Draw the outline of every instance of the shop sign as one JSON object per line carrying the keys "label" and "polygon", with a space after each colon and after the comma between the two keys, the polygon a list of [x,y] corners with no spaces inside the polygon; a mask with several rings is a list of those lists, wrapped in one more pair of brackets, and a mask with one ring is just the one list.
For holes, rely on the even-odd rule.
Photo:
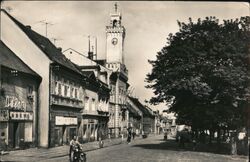
{"label": "shop sign", "polygon": [[93,119],[88,119],[88,122],[91,123],[95,123],[95,120]]}
{"label": "shop sign", "polygon": [[77,125],[77,118],[69,117],[60,116],[56,116],[55,119],[55,124],[58,125]]}
{"label": "shop sign", "polygon": [[6,96],[5,101],[5,107],[9,107],[14,108],[17,110],[26,110],[26,102],[24,101],[19,100],[17,97],[13,96]]}
{"label": "shop sign", "polygon": [[10,119],[13,120],[33,120],[33,114],[30,112],[10,112]]}
{"label": "shop sign", "polygon": [[0,109],[0,122],[3,121],[8,121],[9,119],[9,113],[7,109]]}

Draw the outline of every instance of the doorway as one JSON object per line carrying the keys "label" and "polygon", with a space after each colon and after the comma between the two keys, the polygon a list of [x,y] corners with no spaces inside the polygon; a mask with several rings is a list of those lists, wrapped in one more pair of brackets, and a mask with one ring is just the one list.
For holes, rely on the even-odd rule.
{"label": "doorway", "polygon": [[18,148],[19,146],[19,141],[20,143],[19,138],[19,123],[17,122],[13,122],[13,148]]}
{"label": "doorway", "polygon": [[66,129],[66,125],[63,125],[62,128],[62,145],[67,144],[67,135],[66,137],[67,134]]}

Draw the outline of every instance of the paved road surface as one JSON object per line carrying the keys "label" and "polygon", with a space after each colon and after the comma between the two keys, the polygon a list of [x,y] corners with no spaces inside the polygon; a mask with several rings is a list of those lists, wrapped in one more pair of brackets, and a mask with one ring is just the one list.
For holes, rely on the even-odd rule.
{"label": "paved road surface", "polygon": [[[132,141],[131,145],[126,143],[92,151],[87,152],[87,161],[90,162],[237,162],[246,162],[248,157],[240,157],[238,156],[234,157],[227,155],[222,155],[210,153],[189,151],[182,150],[177,147],[176,143],[172,140],[167,141],[163,141],[163,136],[155,136],[142,140]],[[51,159],[48,159],[42,162],[67,162],[69,158],[65,156]]]}

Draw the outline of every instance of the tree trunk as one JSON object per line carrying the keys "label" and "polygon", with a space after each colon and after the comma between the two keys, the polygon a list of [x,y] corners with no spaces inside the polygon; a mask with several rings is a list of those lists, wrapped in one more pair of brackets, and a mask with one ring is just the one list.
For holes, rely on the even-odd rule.
{"label": "tree trunk", "polygon": [[231,153],[232,155],[236,155],[237,153],[237,151],[236,138],[234,133],[231,138]]}
{"label": "tree trunk", "polygon": [[214,134],[214,131],[212,130],[208,130],[210,131],[209,140],[209,144],[213,143],[212,142],[212,138]]}
{"label": "tree trunk", "polygon": [[219,145],[221,140],[220,139],[221,134],[220,129],[217,129],[217,144]]}

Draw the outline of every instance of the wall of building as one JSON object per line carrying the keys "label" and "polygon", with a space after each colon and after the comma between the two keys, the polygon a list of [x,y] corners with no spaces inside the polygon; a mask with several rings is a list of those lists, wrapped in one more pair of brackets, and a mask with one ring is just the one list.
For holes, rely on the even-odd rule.
{"label": "wall of building", "polygon": [[59,146],[65,144],[69,144],[69,141],[74,137],[72,136],[77,136],[79,131],[81,123],[81,113],[84,107],[83,99],[84,91],[83,87],[82,87],[80,78],[80,74],[76,74],[69,71],[57,65],[57,68],[53,68],[51,80],[51,99],[50,122],[50,146]]}
{"label": "wall of building", "polygon": [[37,112],[38,108],[37,103],[38,91],[39,81],[32,76],[18,72],[16,76],[11,73],[11,69],[1,67],[1,78],[2,82],[0,102],[0,109],[8,109],[5,116],[9,118],[7,121],[3,121],[2,115],[0,118],[0,126],[1,124],[0,133],[4,131],[5,135],[6,141],[10,148],[19,148],[21,139],[23,139],[27,146],[37,146]]}
{"label": "wall of building", "polygon": [[[108,63],[114,62],[118,62],[123,63],[123,45],[124,37],[123,39],[124,32],[123,34],[124,29],[121,27],[117,27],[115,28],[116,29],[112,28],[108,30],[107,31],[107,35],[106,54],[107,54],[106,57]],[[112,44],[112,40],[113,38],[117,38],[118,41],[116,45],[114,45]],[[117,30],[117,32],[113,32],[116,30]]]}
{"label": "wall of building", "polygon": [[143,119],[143,129],[144,133],[153,133],[154,129],[154,119],[153,118],[144,116]]}
{"label": "wall of building", "polygon": [[[19,27],[17,27],[15,23],[1,10],[1,40],[25,63],[32,69],[42,77],[42,81],[39,87],[39,118],[38,129],[39,146],[44,147],[48,147],[49,127],[49,78],[50,64],[51,62],[45,54],[35,45]],[[39,64],[42,63],[42,67],[41,64]]]}

